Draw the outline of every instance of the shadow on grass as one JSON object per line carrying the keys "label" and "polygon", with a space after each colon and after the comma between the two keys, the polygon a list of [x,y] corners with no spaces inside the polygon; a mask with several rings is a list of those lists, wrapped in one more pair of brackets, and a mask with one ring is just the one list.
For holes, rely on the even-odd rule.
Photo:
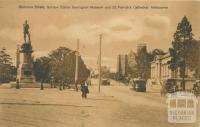
{"label": "shadow on grass", "polygon": [[11,103],[1,102],[0,105],[23,105],[36,106],[58,106],[71,107],[78,107],[76,108],[83,107],[94,107],[92,106],[87,106],[73,105],[59,104],[43,104],[29,103]]}

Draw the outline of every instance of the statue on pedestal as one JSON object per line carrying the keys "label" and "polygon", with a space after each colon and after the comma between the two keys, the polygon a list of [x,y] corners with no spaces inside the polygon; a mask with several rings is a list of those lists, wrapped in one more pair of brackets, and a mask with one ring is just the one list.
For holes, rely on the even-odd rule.
{"label": "statue on pedestal", "polygon": [[[17,56],[18,60],[16,61],[19,61],[19,58],[20,54],[18,53],[22,53],[23,55],[23,59],[22,63],[18,63],[20,62],[17,63],[21,65],[19,66],[18,64],[18,73],[17,78],[18,78],[20,83],[34,83],[35,81],[35,77],[33,71],[32,54],[33,52],[31,43],[30,38],[29,26],[27,22],[27,19],[23,25],[24,41],[25,42],[21,45],[21,49],[20,50],[18,49],[20,51],[17,51]],[[28,35],[28,39],[27,41],[27,37]]]}

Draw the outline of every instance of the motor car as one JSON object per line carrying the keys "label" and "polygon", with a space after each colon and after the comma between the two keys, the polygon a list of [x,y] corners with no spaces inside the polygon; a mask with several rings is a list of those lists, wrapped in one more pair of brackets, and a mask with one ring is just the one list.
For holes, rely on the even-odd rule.
{"label": "motor car", "polygon": [[196,80],[195,84],[193,86],[193,92],[196,96],[200,95],[200,80]]}
{"label": "motor car", "polygon": [[132,83],[133,89],[137,92],[146,92],[146,80],[144,79],[134,79],[133,81],[132,79]]}
{"label": "motor car", "polygon": [[173,93],[177,91],[178,91],[178,86],[176,84],[175,79],[167,79],[166,81],[165,79],[163,86],[165,89],[167,93]]}
{"label": "motor car", "polygon": [[102,79],[102,85],[110,85],[110,80],[108,79]]}

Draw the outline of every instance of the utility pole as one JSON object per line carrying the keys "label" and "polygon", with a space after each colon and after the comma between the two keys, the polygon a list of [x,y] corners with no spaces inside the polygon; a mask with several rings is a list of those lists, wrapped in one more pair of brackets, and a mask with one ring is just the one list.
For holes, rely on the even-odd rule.
{"label": "utility pole", "polygon": [[100,94],[101,79],[101,50],[102,46],[101,48],[102,44],[102,34],[100,34],[100,43],[99,47],[100,45],[99,50],[99,61],[98,59],[99,63],[98,61],[99,69],[98,67],[99,71],[99,86],[98,90]]}
{"label": "utility pole", "polygon": [[79,38],[77,41],[76,55],[76,60],[75,73],[75,88],[77,92],[78,90],[77,84],[78,82],[78,64],[79,60],[78,62],[79,58]]}
{"label": "utility pole", "polygon": [[17,74],[16,85],[16,89],[20,89],[19,82],[19,75],[18,77],[19,73],[20,59],[20,46],[18,43],[17,47],[16,58],[16,64]]}

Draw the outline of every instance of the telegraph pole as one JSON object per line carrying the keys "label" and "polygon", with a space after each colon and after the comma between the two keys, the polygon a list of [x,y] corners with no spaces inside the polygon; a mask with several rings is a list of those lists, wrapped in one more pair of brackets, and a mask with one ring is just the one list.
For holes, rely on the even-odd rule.
{"label": "telegraph pole", "polygon": [[18,70],[19,72],[18,68],[19,70],[20,60],[20,46],[18,43],[17,47],[16,58],[16,64],[17,74],[16,85],[16,89],[19,89],[20,88],[19,83],[19,75],[18,77],[19,73]]}
{"label": "telegraph pole", "polygon": [[101,55],[102,41],[102,34],[100,34],[100,43],[99,47],[100,45],[99,50],[99,61],[98,59],[99,63],[98,61],[99,69],[99,86],[98,90],[100,94],[101,79]]}
{"label": "telegraph pole", "polygon": [[77,43],[76,54],[76,60],[75,73],[75,88],[77,92],[78,90],[77,84],[78,82],[78,67],[79,53],[79,39],[77,39]]}

